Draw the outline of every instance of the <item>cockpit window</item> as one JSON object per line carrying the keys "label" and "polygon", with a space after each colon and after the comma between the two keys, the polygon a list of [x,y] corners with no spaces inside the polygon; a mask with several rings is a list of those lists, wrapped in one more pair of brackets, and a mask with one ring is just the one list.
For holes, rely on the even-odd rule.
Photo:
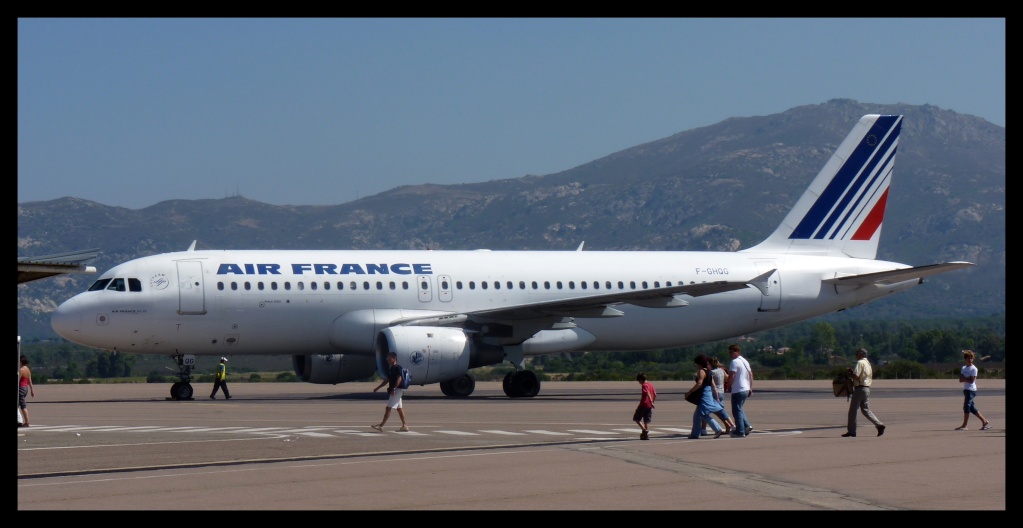
{"label": "cockpit window", "polygon": [[125,279],[121,278],[114,278],[111,282],[107,288],[109,290],[113,290],[117,291],[122,292],[126,291]]}
{"label": "cockpit window", "polygon": [[141,292],[142,290],[141,281],[136,278],[129,278],[128,281],[129,291],[134,292]]}
{"label": "cockpit window", "polygon": [[104,279],[99,279],[95,282],[93,284],[87,291],[96,291],[105,289],[107,285],[111,280],[109,277]]}

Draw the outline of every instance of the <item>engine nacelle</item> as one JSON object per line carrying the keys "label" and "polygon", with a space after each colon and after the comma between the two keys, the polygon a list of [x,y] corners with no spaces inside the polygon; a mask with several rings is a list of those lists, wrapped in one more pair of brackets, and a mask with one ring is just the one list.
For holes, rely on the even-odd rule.
{"label": "engine nacelle", "polygon": [[386,378],[388,366],[385,357],[390,351],[397,354],[399,364],[409,369],[414,386],[451,380],[467,373],[470,368],[501,363],[505,357],[502,349],[479,349],[461,328],[409,326],[396,326],[383,329],[377,334],[375,354],[379,373]]}
{"label": "engine nacelle", "polygon": [[310,355],[293,355],[293,364],[297,377],[302,381],[317,384],[333,384],[363,380],[372,377],[376,369],[374,357],[370,355],[336,354],[312,354]]}

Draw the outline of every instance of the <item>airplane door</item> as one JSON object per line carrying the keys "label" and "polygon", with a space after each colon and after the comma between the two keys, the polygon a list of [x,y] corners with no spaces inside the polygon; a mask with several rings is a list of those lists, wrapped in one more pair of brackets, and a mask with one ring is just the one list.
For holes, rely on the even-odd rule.
{"label": "airplane door", "polygon": [[777,269],[768,279],[767,284],[767,294],[761,296],[761,305],[758,311],[780,311],[781,295],[781,288],[780,275],[774,260],[755,260],[758,274],[766,273],[772,269]]}
{"label": "airplane door", "polygon": [[178,315],[201,315],[206,314],[204,294],[204,280],[201,261],[177,261],[179,293],[179,304]]}
{"label": "airplane door", "polygon": [[421,275],[417,277],[418,292],[419,300],[424,303],[432,301],[432,289],[430,276],[426,275]]}
{"label": "airplane door", "polygon": [[449,276],[441,275],[438,278],[438,299],[442,302],[450,302],[452,299],[452,295],[451,280]]}

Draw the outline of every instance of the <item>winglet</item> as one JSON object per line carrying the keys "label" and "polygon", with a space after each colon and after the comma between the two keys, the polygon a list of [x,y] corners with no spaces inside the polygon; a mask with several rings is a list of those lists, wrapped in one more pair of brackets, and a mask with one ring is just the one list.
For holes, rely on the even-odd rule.
{"label": "winglet", "polygon": [[189,248],[185,251],[190,252],[194,251],[196,246],[197,240],[193,240],[193,241],[189,247]]}
{"label": "winglet", "polygon": [[585,241],[582,241],[578,247],[577,247],[576,251],[582,251],[585,243]]}

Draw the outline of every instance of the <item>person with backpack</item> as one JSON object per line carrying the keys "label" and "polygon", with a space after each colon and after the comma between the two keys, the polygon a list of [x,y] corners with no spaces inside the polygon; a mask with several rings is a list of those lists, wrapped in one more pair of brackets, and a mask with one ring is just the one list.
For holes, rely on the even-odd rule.
{"label": "person with backpack", "polygon": [[389,365],[388,375],[372,392],[376,392],[386,384],[388,386],[387,391],[389,395],[382,421],[378,424],[371,425],[371,428],[377,431],[382,431],[390,415],[392,409],[396,409],[399,416],[402,422],[402,426],[396,431],[401,432],[409,432],[405,414],[403,410],[402,398],[403,390],[403,367],[397,363],[397,354],[394,352],[389,352],[386,359]]}

